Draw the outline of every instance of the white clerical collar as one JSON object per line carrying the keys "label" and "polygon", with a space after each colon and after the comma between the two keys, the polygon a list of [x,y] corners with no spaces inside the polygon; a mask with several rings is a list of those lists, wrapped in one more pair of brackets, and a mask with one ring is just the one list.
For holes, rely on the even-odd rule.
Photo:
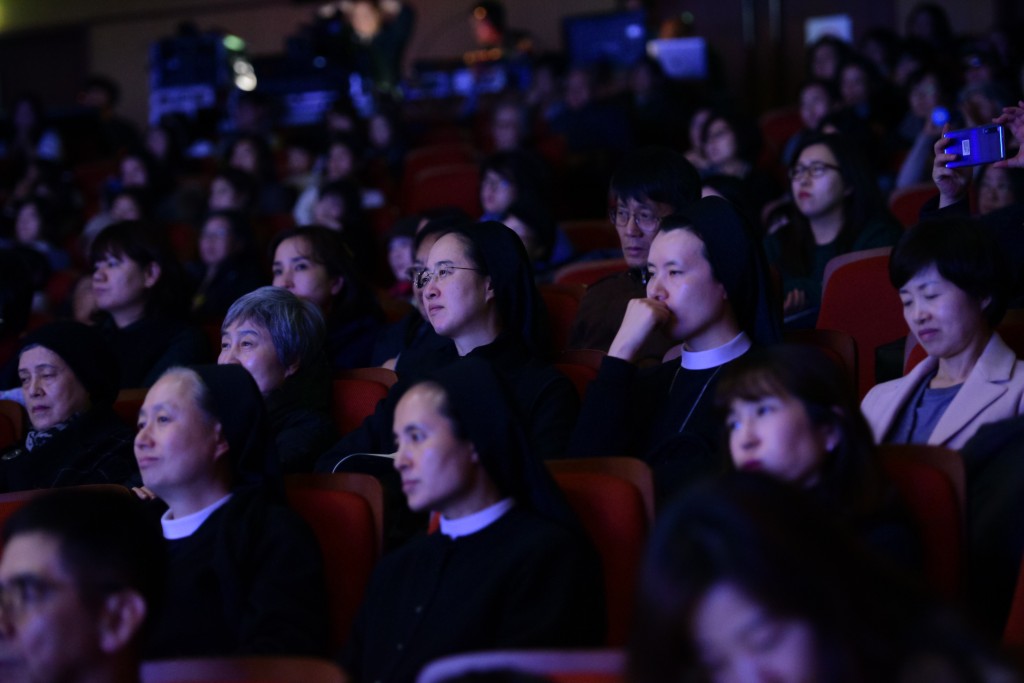
{"label": "white clerical collar", "polygon": [[213,513],[230,499],[231,493],[212,504],[194,513],[178,518],[170,518],[170,509],[161,517],[161,523],[165,540],[175,540],[185,538],[192,535]]}
{"label": "white clerical collar", "polygon": [[484,529],[499,519],[516,504],[513,498],[506,498],[492,505],[474,513],[455,519],[450,520],[441,515],[440,520],[440,532],[453,539],[473,534]]}
{"label": "white clerical collar", "polygon": [[682,368],[690,370],[702,370],[721,366],[741,356],[751,348],[752,342],[745,332],[741,331],[736,337],[721,346],[702,351],[687,351],[684,346],[680,359]]}

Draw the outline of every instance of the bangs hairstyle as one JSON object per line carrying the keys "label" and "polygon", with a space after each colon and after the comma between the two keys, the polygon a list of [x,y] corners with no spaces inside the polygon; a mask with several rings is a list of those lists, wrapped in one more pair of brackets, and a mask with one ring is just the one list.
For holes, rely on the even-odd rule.
{"label": "bangs hairstyle", "polygon": [[843,413],[860,413],[856,396],[849,379],[836,363],[815,347],[795,344],[782,344],[745,354],[729,367],[718,383],[715,406],[724,413],[734,400],[755,401],[769,396],[790,397],[801,401],[815,425],[833,422],[837,416],[836,408]]}
{"label": "bangs hairstyle", "polygon": [[[889,491],[878,464],[872,433],[860,410],[857,394],[849,379],[836,362],[815,347],[795,344],[779,344],[766,348],[753,350],[732,363],[721,376],[716,389],[715,404],[723,426],[733,401],[756,401],[768,397],[790,398],[799,401],[813,425],[834,427],[839,432],[837,444],[822,461],[820,481],[816,488],[844,513],[863,514],[882,505]],[[723,429],[724,450],[728,453],[728,429]]]}
{"label": "bangs hairstyle", "polygon": [[903,288],[911,278],[933,265],[941,276],[979,302],[990,297],[990,301],[982,310],[989,325],[994,328],[1002,319],[1007,307],[1008,295],[1007,266],[991,234],[980,224],[970,219],[958,218],[922,222],[906,231],[894,247],[889,261],[889,275],[891,283],[897,290]]}
{"label": "bangs hairstyle", "polygon": [[121,221],[113,224],[104,229],[91,244],[89,252],[89,262],[94,265],[109,255],[121,258],[128,258],[144,269],[151,264],[156,264],[160,270],[160,275],[156,283],[147,290],[145,316],[158,315],[174,317],[186,317],[189,310],[188,288],[186,284],[183,269],[175,257],[166,236],[154,226],[144,221]]}

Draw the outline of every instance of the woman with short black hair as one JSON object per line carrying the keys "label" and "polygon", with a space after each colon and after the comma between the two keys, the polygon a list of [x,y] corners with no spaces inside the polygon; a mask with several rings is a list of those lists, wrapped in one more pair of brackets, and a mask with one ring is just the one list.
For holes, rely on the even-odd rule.
{"label": "woman with short black hair", "polygon": [[929,355],[903,378],[877,385],[865,397],[861,407],[879,442],[924,443],[959,448],[984,424],[1024,413],[1024,365],[994,330],[1002,318],[1007,304],[1006,267],[991,235],[981,225],[962,219],[921,223],[906,232],[893,250],[889,265],[890,280],[899,293],[910,332]]}
{"label": "woman with short black hair", "polygon": [[153,226],[139,221],[126,221],[113,224],[102,231],[91,245],[90,260],[93,265],[92,290],[99,311],[96,315],[100,329],[111,343],[120,364],[120,386],[124,388],[149,387],[166,369],[174,365],[202,362],[209,357],[208,344],[201,332],[185,322],[188,315],[188,294],[183,272],[170,247]]}

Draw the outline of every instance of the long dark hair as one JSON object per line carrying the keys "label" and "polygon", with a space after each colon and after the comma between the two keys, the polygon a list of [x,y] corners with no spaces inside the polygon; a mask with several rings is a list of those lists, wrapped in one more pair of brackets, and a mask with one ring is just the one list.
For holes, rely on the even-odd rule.
{"label": "long dark hair", "polygon": [[[821,133],[807,136],[795,150],[791,168],[796,166],[803,151],[813,145],[821,144],[826,146],[835,158],[845,187],[848,191],[843,204],[843,226],[836,239],[837,254],[848,253],[859,236],[865,224],[873,220],[886,219],[894,222],[885,205],[874,174],[861,153],[846,136],[835,133]],[[793,210],[789,223],[778,231],[777,235],[780,245],[782,257],[782,269],[795,275],[810,275],[814,266],[815,240],[808,221],[799,211]]]}

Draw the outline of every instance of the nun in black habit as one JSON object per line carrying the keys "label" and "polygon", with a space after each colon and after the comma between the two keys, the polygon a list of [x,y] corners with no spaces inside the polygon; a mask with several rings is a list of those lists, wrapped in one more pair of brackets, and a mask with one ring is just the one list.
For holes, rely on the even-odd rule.
{"label": "nun in black habit", "polygon": [[[755,346],[778,342],[781,335],[776,306],[770,305],[770,290],[763,251],[749,224],[733,205],[720,197],[707,197],[689,206],[680,213],[664,218],[650,249],[647,297],[633,300],[595,380],[591,383],[569,449],[571,457],[632,456],[646,460],[653,468],[659,499],[663,500],[690,482],[727,465],[719,448],[721,426],[714,409],[715,384],[723,368]],[[681,344],[681,355],[654,367],[639,369],[634,363],[645,338],[659,328]]]}
{"label": "nun in black habit", "polygon": [[435,332],[451,342],[440,347],[402,353],[396,367],[399,381],[360,428],[346,436],[317,461],[317,471],[335,471],[346,456],[357,453],[389,453],[393,451],[392,420],[398,397],[412,384],[428,373],[464,357],[478,358],[488,363],[508,388],[512,402],[523,419],[523,426],[533,451],[542,459],[563,457],[579,408],[578,397],[570,380],[544,360],[548,351],[547,315],[522,241],[513,231],[498,222],[485,222],[454,229],[439,238],[431,249],[427,262],[428,269],[416,285],[423,290],[424,310]]}
{"label": "nun in black habit", "polygon": [[488,363],[472,357],[455,362],[405,390],[395,410],[394,430],[399,446],[395,462],[410,509],[440,513],[439,531],[413,541],[383,559],[374,574],[342,662],[355,681],[412,681],[423,666],[435,658],[460,652],[499,648],[570,647],[598,646],[603,643],[605,618],[600,562],[542,462],[533,456],[504,390]]}
{"label": "nun in black habit", "polygon": [[326,590],[319,547],[309,527],[285,505],[281,483],[276,477],[276,457],[270,448],[263,399],[252,376],[239,365],[170,368],[151,388],[140,411],[135,453],[146,489],[167,505],[160,522],[169,548],[168,585],[163,606],[154,621],[147,658],[243,655],[324,655],[327,650],[328,623]]}

